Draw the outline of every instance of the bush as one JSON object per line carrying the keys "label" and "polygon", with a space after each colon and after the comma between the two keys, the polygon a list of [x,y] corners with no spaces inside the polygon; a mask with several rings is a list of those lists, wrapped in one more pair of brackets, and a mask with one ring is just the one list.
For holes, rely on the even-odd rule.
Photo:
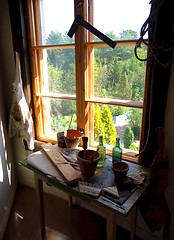
{"label": "bush", "polygon": [[125,148],[129,148],[130,146],[134,141],[134,134],[132,130],[129,126],[127,126],[124,132],[124,146]]}
{"label": "bush", "polygon": [[138,151],[139,150],[139,146],[135,146],[137,145],[134,143],[133,143],[129,146],[129,150],[130,149],[134,151]]}

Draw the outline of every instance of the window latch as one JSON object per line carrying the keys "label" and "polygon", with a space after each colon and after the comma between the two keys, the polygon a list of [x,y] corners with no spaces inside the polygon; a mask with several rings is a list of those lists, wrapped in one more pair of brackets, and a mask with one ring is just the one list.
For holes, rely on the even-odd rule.
{"label": "window latch", "polygon": [[100,39],[111,47],[114,48],[116,45],[117,44],[116,41],[111,40],[111,39],[98,30],[90,24],[83,19],[82,17],[78,16],[76,16],[74,21],[69,31],[68,31],[67,35],[72,38],[78,27],[78,25],[82,25],[84,27]]}

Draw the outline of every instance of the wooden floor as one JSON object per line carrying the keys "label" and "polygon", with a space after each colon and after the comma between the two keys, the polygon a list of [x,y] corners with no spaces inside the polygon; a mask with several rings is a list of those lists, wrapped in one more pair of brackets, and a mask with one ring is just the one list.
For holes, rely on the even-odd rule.
{"label": "wooden floor", "polygon": [[[106,240],[106,224],[105,219],[86,210],[82,208],[73,206],[72,208],[69,207],[67,201],[48,194],[45,194],[44,198],[45,202],[45,212],[46,230],[46,234],[44,240]],[[5,234],[3,240],[41,240],[39,225],[38,215],[36,201],[35,190],[31,188],[25,186],[19,185],[16,194],[12,210]],[[118,227],[117,236],[117,240],[129,240],[129,233]]]}

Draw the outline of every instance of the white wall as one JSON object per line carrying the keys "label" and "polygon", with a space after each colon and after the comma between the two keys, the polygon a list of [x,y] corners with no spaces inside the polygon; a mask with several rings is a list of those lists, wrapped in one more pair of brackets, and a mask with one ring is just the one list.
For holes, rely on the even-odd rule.
{"label": "white wall", "polygon": [[[8,218],[13,201],[14,196],[16,187],[16,179],[15,172],[14,168],[15,168],[13,160],[12,151],[10,143],[7,136],[7,132],[2,103],[2,99],[0,98],[0,238],[0,240],[4,232]],[[0,93],[0,97],[3,96]],[[1,77],[0,80],[1,82]]]}
{"label": "white wall", "polygon": [[[15,168],[13,158],[11,143],[10,139],[8,138],[7,131],[8,126],[7,117],[7,112],[5,107],[10,104],[11,96],[7,95],[5,90],[9,89],[14,78],[14,63],[12,43],[9,18],[8,11],[8,1],[2,0],[0,2],[0,31],[1,35],[0,40],[0,238],[1,240],[3,235],[8,218],[13,200],[16,187],[16,181]],[[2,96],[7,96],[6,101]]]}

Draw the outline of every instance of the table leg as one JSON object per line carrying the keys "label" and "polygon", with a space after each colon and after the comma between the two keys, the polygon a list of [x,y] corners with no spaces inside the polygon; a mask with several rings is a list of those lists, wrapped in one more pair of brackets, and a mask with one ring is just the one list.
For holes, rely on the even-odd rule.
{"label": "table leg", "polygon": [[106,229],[107,233],[106,231],[107,236],[107,240],[115,240],[116,238],[116,214],[114,212],[115,211],[108,213],[108,214],[106,218],[106,224],[107,224]]}
{"label": "table leg", "polygon": [[44,204],[43,187],[43,182],[42,180],[38,178],[37,173],[34,174],[35,179],[36,193],[37,202],[39,214],[39,218],[41,233],[42,238],[44,238],[45,234],[45,219],[44,208]]}
{"label": "table leg", "polygon": [[130,222],[130,240],[134,240],[135,238],[136,230],[136,226],[137,212],[137,208],[136,204],[135,204],[132,209],[131,211]]}
{"label": "table leg", "polygon": [[70,208],[73,206],[73,202],[72,197],[70,194],[68,197],[68,204]]}

